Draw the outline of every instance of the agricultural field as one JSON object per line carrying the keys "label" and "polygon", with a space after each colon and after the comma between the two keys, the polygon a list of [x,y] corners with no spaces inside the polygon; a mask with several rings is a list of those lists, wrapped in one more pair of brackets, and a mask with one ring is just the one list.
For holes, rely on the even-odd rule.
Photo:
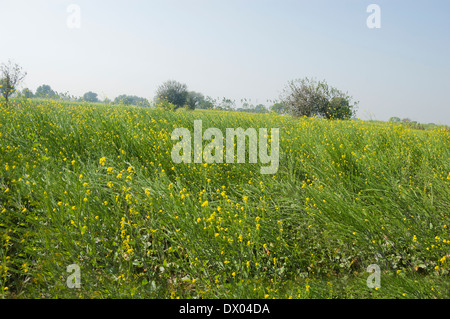
{"label": "agricultural field", "polygon": [[[257,114],[204,110],[172,112],[148,108],[37,100],[24,100],[13,105],[0,104],[0,296],[6,298],[286,298],[450,298],[449,260],[450,256],[450,131],[439,126],[428,130],[414,130],[402,124],[289,117],[275,114]],[[225,132],[227,128],[280,128],[279,167],[276,174],[260,174],[261,164],[239,163],[172,163],[171,152],[175,143],[170,136],[175,128],[187,128],[193,132],[194,121],[201,119],[204,128],[215,127]],[[78,288],[68,287],[69,265],[79,266],[82,285]],[[380,270],[380,287],[369,287],[367,267],[377,265]]]}

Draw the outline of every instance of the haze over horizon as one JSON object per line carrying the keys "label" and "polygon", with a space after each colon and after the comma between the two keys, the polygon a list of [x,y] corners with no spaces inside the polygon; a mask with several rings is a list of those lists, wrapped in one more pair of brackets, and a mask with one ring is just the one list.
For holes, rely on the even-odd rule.
{"label": "haze over horizon", "polygon": [[[299,1],[291,0],[189,0],[115,1],[0,0],[0,38],[2,42],[0,53],[0,63],[10,59],[21,66],[28,74],[22,86],[34,90],[42,84],[48,84],[56,91],[80,96],[89,91],[97,92],[100,98],[113,98],[122,94],[137,95],[151,100],[160,84],[171,79],[187,84],[189,89],[214,98],[250,99],[252,103],[269,105],[268,100],[277,100],[282,90],[289,80],[307,77],[326,80],[330,85],[348,93],[359,102],[358,118],[387,121],[391,117],[409,118],[422,123],[450,124],[450,96],[447,92],[450,86],[450,1],[434,1],[340,0]],[[373,3],[381,8],[381,28],[371,29],[367,27],[367,7]],[[70,27],[67,22],[72,13],[67,10],[72,3],[80,9],[80,27]]]}

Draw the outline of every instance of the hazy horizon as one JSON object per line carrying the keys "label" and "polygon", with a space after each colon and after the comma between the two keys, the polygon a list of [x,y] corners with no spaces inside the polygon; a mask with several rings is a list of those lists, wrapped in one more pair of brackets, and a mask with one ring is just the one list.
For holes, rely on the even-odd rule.
{"label": "hazy horizon", "polygon": [[[0,34],[2,41],[0,63],[10,59],[19,64],[28,73],[22,86],[35,91],[39,85],[48,84],[56,91],[80,96],[89,91],[97,92],[99,97],[112,99],[122,94],[136,95],[151,100],[159,84],[171,79],[187,84],[189,89],[214,98],[247,99],[254,103],[269,106],[268,100],[277,100],[282,90],[289,80],[307,77],[323,80],[354,97],[359,103],[358,118],[387,121],[391,117],[409,118],[422,123],[450,124],[450,98],[448,94],[450,67],[450,3],[446,1],[367,1],[347,0],[343,1],[245,0],[218,1],[196,0],[112,1],[2,0],[0,4]],[[371,29],[367,26],[367,7],[373,3],[381,8],[381,28]],[[80,9],[80,27],[69,27],[68,20],[73,13],[67,9],[73,4]]]}

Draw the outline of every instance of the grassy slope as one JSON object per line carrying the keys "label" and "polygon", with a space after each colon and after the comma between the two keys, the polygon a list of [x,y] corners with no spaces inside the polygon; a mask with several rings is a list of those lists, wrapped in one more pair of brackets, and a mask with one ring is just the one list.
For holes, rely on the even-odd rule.
{"label": "grassy slope", "polygon": [[[399,125],[358,121],[329,121],[314,119],[294,119],[282,116],[204,111],[170,113],[149,109],[40,101],[23,103],[15,108],[0,106],[0,293],[5,298],[78,297],[130,297],[145,298],[194,297],[217,298],[450,298],[448,266],[450,239],[448,230],[450,205],[450,133],[442,129],[414,131]],[[171,158],[172,143],[170,136],[175,127],[192,128],[194,119],[203,119],[203,128],[216,127],[225,132],[226,128],[280,128],[280,168],[276,175],[261,175],[257,164],[173,164]],[[66,287],[66,266],[77,263],[81,268],[82,288],[78,290]],[[376,263],[381,269],[381,290],[368,289],[366,267]]]}

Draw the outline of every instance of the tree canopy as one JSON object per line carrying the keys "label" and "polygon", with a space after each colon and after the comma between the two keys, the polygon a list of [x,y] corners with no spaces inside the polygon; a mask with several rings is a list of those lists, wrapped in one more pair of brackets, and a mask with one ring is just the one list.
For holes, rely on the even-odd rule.
{"label": "tree canopy", "polygon": [[[157,90],[155,100],[158,105],[164,101],[165,101],[175,106],[175,109],[180,108],[185,106],[188,100],[189,93],[187,89],[187,85],[173,80],[169,80],[160,85]],[[190,102],[192,107],[192,103],[196,103],[195,98],[192,98]]]}
{"label": "tree canopy", "polygon": [[58,96],[56,92],[52,89],[50,85],[45,84],[40,86],[36,89],[36,91],[35,96],[39,98],[47,98],[54,99]]}
{"label": "tree canopy", "polygon": [[349,119],[354,115],[357,103],[351,104],[352,97],[335,88],[330,86],[324,81],[317,81],[313,79],[306,78],[289,81],[281,96],[281,102],[286,112],[294,116],[305,116],[309,117],[316,116],[329,119]]}
{"label": "tree canopy", "polygon": [[99,102],[98,95],[99,94],[89,91],[84,94],[82,99],[87,102],[95,103]]}

